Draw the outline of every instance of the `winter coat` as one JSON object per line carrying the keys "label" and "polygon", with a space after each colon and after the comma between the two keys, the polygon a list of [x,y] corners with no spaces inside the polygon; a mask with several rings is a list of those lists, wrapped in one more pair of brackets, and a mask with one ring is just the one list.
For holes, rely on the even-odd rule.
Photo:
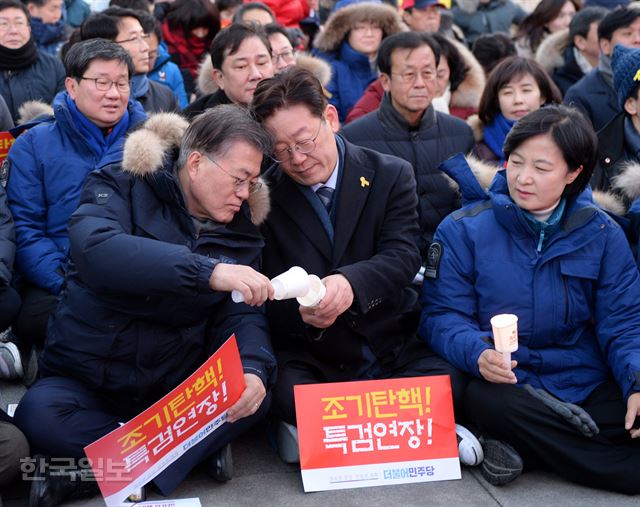
{"label": "winter coat", "polygon": [[609,191],[612,185],[612,179],[619,175],[628,160],[626,155],[625,144],[624,122],[626,114],[625,112],[620,112],[603,129],[598,132],[598,161],[590,182],[592,187],[604,191]]}
{"label": "winter coat", "polygon": [[71,258],[67,284],[56,312],[50,319],[47,340],[40,361],[41,374],[71,377],[104,395],[127,398],[133,405],[156,400],[171,390],[191,373],[234,332],[236,336],[245,373],[256,374],[267,386],[273,381],[276,365],[271,349],[267,323],[263,310],[232,302],[229,293],[210,290],[209,279],[218,262],[250,265],[257,269],[264,241],[252,219],[264,220],[269,198],[264,194],[253,196],[262,209],[253,210],[245,203],[229,224],[198,233],[186,206],[177,178],[174,156],[187,124],[179,115],[156,115],[127,139],[123,161],[107,165],[89,175],[78,206],[69,223]]}
{"label": "winter coat", "polygon": [[579,403],[613,374],[625,397],[640,390],[640,274],[635,265],[622,230],[612,219],[593,204],[590,188],[568,201],[560,228],[541,251],[536,250],[539,241],[526,220],[522,211],[509,197],[505,172],[498,172],[487,192],[480,186],[463,157],[459,155],[443,164],[442,169],[458,182],[467,205],[444,220],[436,233],[431,253],[432,257],[422,293],[424,307],[420,325],[420,334],[436,352],[462,370],[480,378],[478,359],[483,350],[493,348],[490,318],[496,314],[511,313],[518,315],[518,350],[511,356],[519,363],[514,370],[519,385],[529,384],[545,389],[563,401]]}
{"label": "winter coat", "polygon": [[488,145],[484,141],[484,125],[477,115],[473,115],[467,119],[467,123],[472,129],[476,145],[474,151],[474,155],[483,162],[486,162],[497,167],[500,166],[500,157],[494,153]]}
{"label": "winter coat", "polygon": [[353,288],[354,304],[324,331],[305,325],[301,318],[297,301],[293,300],[267,303],[267,312],[280,365],[292,361],[309,365],[326,379],[332,381],[352,380],[369,368],[372,362],[383,371],[394,371],[430,353],[415,337],[418,308],[417,293],[409,286],[420,265],[420,256],[416,244],[418,235],[416,186],[411,165],[395,157],[356,146],[337,137],[339,152],[338,184],[333,198],[332,213],[335,218],[335,227],[330,226],[330,219],[320,201],[310,188],[298,185],[275,165],[264,174],[270,183],[272,210],[263,228],[266,242],[264,253],[264,274],[274,276],[294,265],[298,265],[322,278],[336,272],[346,277]]}
{"label": "winter coat", "polygon": [[83,22],[91,13],[91,9],[89,5],[82,0],[65,0],[65,5],[67,13],[67,21],[70,26],[75,28],[79,27]]}
{"label": "winter coat", "polygon": [[4,99],[0,96],[0,131],[8,131],[14,127],[14,122],[11,116],[11,113],[8,108]]}
{"label": "winter coat", "polygon": [[20,71],[12,71],[6,70],[0,71],[0,91],[10,111],[15,124],[18,118],[18,110],[25,101],[38,100],[51,104],[56,94],[60,91],[64,90],[65,72],[63,65],[59,58],[38,51],[38,56],[34,64],[28,68]]}
{"label": "winter coat", "polygon": [[16,249],[15,238],[15,233],[14,222],[8,204],[4,187],[0,184],[0,288],[5,287],[11,283]]}
{"label": "winter coat", "polygon": [[408,123],[392,106],[388,94],[385,95],[379,109],[346,126],[343,130],[344,137],[354,144],[398,157],[412,164],[417,183],[419,224],[421,230],[419,245],[422,258],[425,259],[432,238],[439,223],[450,213],[459,207],[458,193],[451,186],[448,178],[441,173],[438,167],[444,160],[459,152],[467,153],[473,149],[474,143],[471,128],[461,120],[437,111],[431,106],[426,110],[417,129],[412,129]]}
{"label": "winter coat", "polygon": [[[10,165],[9,181],[7,188],[9,203],[16,225],[17,247],[16,268],[30,283],[56,294],[61,290],[69,251],[67,225],[70,217],[77,207],[82,186],[88,174],[106,163],[118,162],[121,158],[124,136],[99,159],[95,148],[85,139],[76,126],[66,102],[67,91],[57,95],[54,104],[54,118],[50,117],[20,135],[13,144],[7,159]],[[147,117],[138,102],[130,100],[128,108],[130,117],[129,130]]]}
{"label": "winter coat", "polygon": [[454,21],[463,31],[466,37],[468,44],[472,44],[480,35],[499,32],[510,34],[512,24],[519,24],[528,14],[521,6],[514,3],[510,0],[491,0],[487,3],[482,3],[478,0],[458,0],[457,5],[452,8],[452,12]]}
{"label": "winter coat", "polygon": [[324,30],[319,33],[314,42],[315,51],[314,55],[324,59],[331,65],[333,76],[326,87],[331,95],[330,101],[338,110],[340,122],[344,122],[348,113],[362,95],[367,86],[377,78],[378,74],[368,56],[353,49],[347,42],[349,32],[360,18],[363,8],[370,14],[367,18],[378,24],[383,29],[383,37],[407,30],[397,12],[390,5],[367,3],[361,3],[347,6],[331,14],[325,25]]}
{"label": "winter coat", "polygon": [[307,0],[263,0],[262,3],[268,6],[275,15],[278,23],[286,27],[299,27],[299,22],[308,16],[310,8]]}
{"label": "winter coat", "polygon": [[148,74],[149,79],[167,86],[172,90],[173,94],[178,101],[181,109],[183,109],[189,105],[189,100],[185,90],[184,81],[181,72],[177,65],[173,63],[164,42],[158,46],[158,52],[154,67]]}
{"label": "winter coat", "polygon": [[[462,44],[452,40],[450,42],[456,47],[464,60],[467,71],[464,79],[451,94],[449,109],[450,114],[459,118],[464,119],[476,113],[486,81],[484,71],[482,67],[470,51]],[[375,110],[379,107],[384,91],[379,78],[368,86],[361,97],[353,107],[347,116],[345,125],[368,113]]]}
{"label": "winter coat", "polygon": [[178,100],[169,87],[149,79],[148,82],[148,90],[144,95],[140,96],[136,99],[147,113],[172,112],[178,112],[181,108],[179,107]]}
{"label": "winter coat", "polygon": [[584,76],[583,71],[577,63],[574,54],[574,46],[570,44],[569,35],[569,30],[566,29],[549,35],[543,40],[535,54],[535,60],[544,67],[560,90],[564,96],[569,88]]}
{"label": "winter coat", "polygon": [[594,130],[598,131],[613,119],[620,111],[616,92],[606,81],[598,69],[594,69],[569,88],[564,97],[563,103],[567,105],[575,107],[581,111],[592,123]]}

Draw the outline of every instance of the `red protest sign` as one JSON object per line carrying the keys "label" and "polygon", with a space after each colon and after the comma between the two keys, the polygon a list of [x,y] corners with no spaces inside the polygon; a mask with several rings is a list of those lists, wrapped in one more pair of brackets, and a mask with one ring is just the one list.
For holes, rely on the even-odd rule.
{"label": "red protest sign", "polygon": [[0,134],[0,162],[4,161],[8,154],[9,150],[13,144],[15,139],[11,133],[7,131],[2,131]]}
{"label": "red protest sign", "polygon": [[449,376],[422,377],[294,386],[302,475],[305,491],[314,491],[440,480],[457,479],[461,478]]}
{"label": "red protest sign", "polygon": [[211,357],[188,378],[156,403],[125,424],[85,448],[85,452],[90,461],[107,506],[117,505],[127,497],[130,491],[146,484],[188,450],[214,431],[226,421],[226,412],[239,398],[245,387],[243,370],[235,338],[233,334]]}

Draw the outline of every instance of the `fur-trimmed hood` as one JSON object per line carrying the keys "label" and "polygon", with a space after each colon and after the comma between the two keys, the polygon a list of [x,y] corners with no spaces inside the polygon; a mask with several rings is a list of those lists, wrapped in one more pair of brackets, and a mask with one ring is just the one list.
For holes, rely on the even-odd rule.
{"label": "fur-trimmed hood", "polygon": [[484,140],[484,123],[482,122],[477,114],[475,114],[467,118],[466,123],[471,127],[473,134],[475,142],[478,143]]}
{"label": "fur-trimmed hood", "polygon": [[618,192],[631,202],[640,197],[640,163],[631,160],[621,163],[621,169],[618,175],[612,178],[611,184],[613,189]]}
{"label": "fur-trimmed hood", "polygon": [[379,25],[383,31],[383,37],[400,32],[408,30],[399,13],[391,5],[366,2],[350,5],[332,13],[325,24],[324,29],[315,38],[313,45],[316,49],[325,53],[332,53],[337,51],[354,25],[359,22],[370,21]]}
{"label": "fur-trimmed hood", "polygon": [[18,119],[16,124],[19,125],[30,122],[43,117],[53,116],[54,114],[53,107],[47,103],[35,100],[31,100],[23,103],[18,110]]}
{"label": "fur-trimmed hood", "polygon": [[451,95],[450,106],[465,108],[473,108],[477,110],[485,86],[486,80],[483,68],[468,48],[463,44],[451,39],[448,39],[457,49],[464,61],[467,71],[465,78],[455,91]]}
{"label": "fur-trimmed hood", "polygon": [[569,28],[547,35],[538,48],[535,55],[535,60],[551,75],[555,69],[559,68],[565,64],[564,53],[569,44]]}
{"label": "fur-trimmed hood", "polygon": [[[129,135],[125,143],[122,164],[123,170],[141,178],[148,176],[160,170],[164,167],[166,155],[178,147],[189,124],[182,116],[174,113],[160,113],[151,116],[142,127]],[[261,179],[263,185],[259,191],[250,195],[248,202],[251,213],[251,221],[256,225],[260,225],[266,218],[270,210],[269,191],[265,181]]]}
{"label": "fur-trimmed hood", "polygon": [[[330,82],[332,71],[331,66],[323,60],[304,53],[298,53],[296,56],[296,65],[306,69],[313,73],[318,79],[324,87]],[[207,95],[217,92],[218,87],[213,78],[213,68],[210,56],[206,54],[201,63],[198,72],[196,84],[200,94]]]}

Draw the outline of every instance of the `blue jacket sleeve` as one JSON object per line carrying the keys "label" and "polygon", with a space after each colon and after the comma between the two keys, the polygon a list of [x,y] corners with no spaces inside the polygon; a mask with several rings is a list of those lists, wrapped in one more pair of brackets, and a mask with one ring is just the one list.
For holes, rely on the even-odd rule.
{"label": "blue jacket sleeve", "polygon": [[11,211],[15,222],[17,247],[16,266],[19,272],[32,283],[55,294],[60,291],[63,281],[63,265],[66,261],[66,252],[61,251],[55,243],[46,236],[47,205],[43,163],[36,156],[37,150],[42,150],[43,146],[36,146],[31,130],[18,137],[11,149],[8,158],[10,162],[10,173],[7,194]]}
{"label": "blue jacket sleeve", "polygon": [[635,264],[622,230],[617,225],[612,225],[612,231],[608,238],[602,262],[596,295],[595,315],[596,321],[596,333],[605,358],[626,399],[633,392],[640,392],[640,274]]}
{"label": "blue jacket sleeve", "polygon": [[419,328],[419,335],[428,343],[432,350],[460,369],[479,377],[478,358],[483,351],[492,347],[489,340],[492,333],[480,330],[477,317],[477,302],[474,287],[474,249],[464,230],[464,226],[450,215],[439,226],[434,237],[434,243],[438,243],[441,249],[439,264],[435,278],[426,277],[422,290],[421,299],[423,307]]}
{"label": "blue jacket sleeve", "polygon": [[85,185],[79,207],[69,222],[69,235],[72,258],[81,278],[96,292],[110,292],[130,294],[154,294],[159,295],[172,294],[193,295],[210,291],[208,280],[218,260],[191,252],[187,246],[163,242],[150,238],[137,236],[132,233],[130,184],[132,177],[116,170],[107,169],[90,173]]}

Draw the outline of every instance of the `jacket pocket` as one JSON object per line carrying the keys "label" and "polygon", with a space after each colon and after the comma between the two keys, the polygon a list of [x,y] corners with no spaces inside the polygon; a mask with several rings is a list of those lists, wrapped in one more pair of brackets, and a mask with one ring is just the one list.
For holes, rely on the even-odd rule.
{"label": "jacket pocket", "polygon": [[564,313],[564,324],[569,325],[586,322],[592,319],[594,307],[594,283],[598,279],[600,268],[599,263],[587,258],[569,258],[560,260],[560,268],[563,284],[565,312]]}

